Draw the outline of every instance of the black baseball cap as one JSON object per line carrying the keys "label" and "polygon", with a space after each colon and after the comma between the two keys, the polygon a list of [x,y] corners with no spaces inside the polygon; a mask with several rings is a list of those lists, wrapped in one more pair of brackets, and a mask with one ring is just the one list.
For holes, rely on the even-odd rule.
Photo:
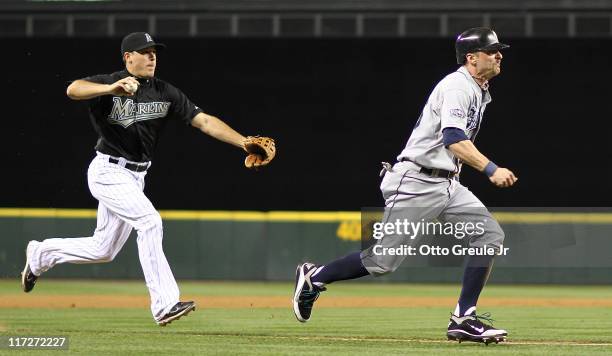
{"label": "black baseball cap", "polygon": [[162,49],[166,47],[166,45],[162,43],[156,43],[150,34],[143,32],[134,32],[125,36],[122,41],[121,46],[121,55],[126,52],[139,51],[146,48],[152,47],[156,47],[156,49]]}

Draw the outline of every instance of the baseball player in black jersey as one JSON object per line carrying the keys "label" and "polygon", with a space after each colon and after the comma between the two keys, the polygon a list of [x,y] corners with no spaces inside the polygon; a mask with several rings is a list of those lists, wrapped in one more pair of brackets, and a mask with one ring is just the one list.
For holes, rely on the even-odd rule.
{"label": "baseball player in black jersey", "polygon": [[31,291],[39,275],[59,263],[98,263],[112,261],[124,244],[133,228],[137,230],[137,241],[140,261],[151,299],[151,311],[157,324],[163,326],[196,309],[193,301],[179,302],[179,290],[162,248],[163,229],[161,217],[143,192],[145,175],[150,166],[154,149],[161,129],[170,121],[182,121],[217,139],[243,149],[250,153],[245,164],[249,167],[256,167],[267,164],[274,156],[274,141],[268,138],[265,149],[259,150],[252,137],[244,137],[219,119],[205,113],[177,88],[154,76],[157,62],[156,51],[166,46],[156,42],[148,33],[138,32],[125,36],[120,47],[126,69],[110,74],[95,75],[74,81],[67,89],[67,95],[74,100],[89,100],[90,117],[99,138],[95,147],[96,155],[88,168],[88,185],[93,196],[99,200],[96,229],[92,237],[72,238],[55,238],[42,241],[30,241],[26,250],[26,263],[22,276],[22,287],[25,292]]}

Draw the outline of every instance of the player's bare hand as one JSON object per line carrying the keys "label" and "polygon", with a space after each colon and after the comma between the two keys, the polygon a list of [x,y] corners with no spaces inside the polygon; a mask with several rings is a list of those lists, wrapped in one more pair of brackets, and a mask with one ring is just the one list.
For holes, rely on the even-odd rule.
{"label": "player's bare hand", "polygon": [[111,85],[109,90],[110,94],[118,96],[133,96],[137,89],[138,89],[139,83],[136,78],[130,76],[119,80]]}
{"label": "player's bare hand", "polygon": [[497,168],[491,177],[489,177],[490,181],[495,185],[500,188],[504,188],[512,186],[518,179],[513,172],[505,168]]}

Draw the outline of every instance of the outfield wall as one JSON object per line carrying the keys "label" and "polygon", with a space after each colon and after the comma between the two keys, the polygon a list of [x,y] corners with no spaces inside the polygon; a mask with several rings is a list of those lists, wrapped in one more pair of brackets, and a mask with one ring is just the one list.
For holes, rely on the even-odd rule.
{"label": "outfield wall", "polygon": [[[295,212],[163,211],[165,236],[164,249],[177,279],[259,280],[291,280],[297,263],[304,261],[325,262],[360,248],[360,212]],[[491,278],[491,282],[512,283],[602,284],[612,283],[612,213],[516,213],[500,212],[495,215],[506,233],[505,247],[509,249],[508,255],[496,257],[496,268]],[[43,209],[0,209],[0,277],[7,278],[18,276],[24,264],[24,249],[28,240],[56,237],[77,237],[90,235],[95,227],[95,210]],[[135,237],[133,232],[131,237],[112,263],[87,265],[59,265],[47,273],[48,277],[111,278],[142,278]],[[378,279],[389,281],[425,282],[459,282],[463,257],[420,256],[407,258],[401,268],[394,273]]]}

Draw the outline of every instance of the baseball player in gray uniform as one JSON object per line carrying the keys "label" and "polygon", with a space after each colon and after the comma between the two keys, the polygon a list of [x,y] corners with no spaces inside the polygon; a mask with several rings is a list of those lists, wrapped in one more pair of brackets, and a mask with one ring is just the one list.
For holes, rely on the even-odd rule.
{"label": "baseball player in gray uniform", "polygon": [[[471,232],[467,241],[471,248],[489,248],[490,254],[473,254],[466,258],[461,294],[448,326],[447,337],[452,340],[482,342],[486,343],[504,341],[507,331],[493,327],[488,314],[476,315],[477,301],[491,270],[494,256],[501,249],[504,238],[502,229],[480,200],[458,181],[458,176],[464,163],[487,175],[491,183],[500,188],[511,187],[518,179],[509,169],[499,167],[485,156],[475,147],[474,142],[480,128],[485,107],[490,103],[489,80],[499,74],[502,55],[499,51],[510,46],[499,42],[495,32],[487,28],[471,28],[458,35],[455,43],[457,63],[461,66],[438,83],[429,97],[404,149],[393,166],[387,165],[383,171],[384,177],[380,187],[386,204],[384,222],[399,216],[413,222],[436,220],[443,223],[482,222],[481,230]],[[321,291],[326,290],[326,285],[335,281],[353,279],[368,275],[379,276],[395,271],[406,256],[380,252],[410,243],[405,235],[391,234],[375,241],[374,245],[324,265],[304,263],[297,266],[293,305],[294,313],[299,321],[305,322],[310,319],[312,308]]]}
{"label": "baseball player in gray uniform", "polygon": [[[154,76],[157,62],[157,50],[166,46],[156,42],[148,33],[136,32],[124,37],[121,46],[121,54],[126,69],[109,74],[94,75],[72,82],[67,89],[67,95],[74,100],[88,100],[91,121],[99,137],[95,148],[96,154],[88,169],[88,182],[91,193],[99,202],[97,216],[97,226],[92,236],[79,238],[53,238],[40,241],[30,241],[26,249],[26,261],[21,280],[23,291],[31,292],[39,276],[57,264],[66,263],[81,264],[111,262],[120,251],[133,229],[137,231],[137,239],[139,258],[151,299],[151,311],[157,324],[163,326],[187,314],[196,308],[193,301],[183,302],[179,300],[179,289],[162,248],[163,230],[161,217],[143,191],[147,173],[159,135],[164,126],[170,122],[182,122],[198,129],[205,134],[245,150],[248,154],[245,164],[248,168],[255,168],[267,164],[274,156],[274,140],[260,137],[244,137],[219,119],[205,113],[177,88]],[[267,147],[259,147],[259,141],[264,140]]]}

